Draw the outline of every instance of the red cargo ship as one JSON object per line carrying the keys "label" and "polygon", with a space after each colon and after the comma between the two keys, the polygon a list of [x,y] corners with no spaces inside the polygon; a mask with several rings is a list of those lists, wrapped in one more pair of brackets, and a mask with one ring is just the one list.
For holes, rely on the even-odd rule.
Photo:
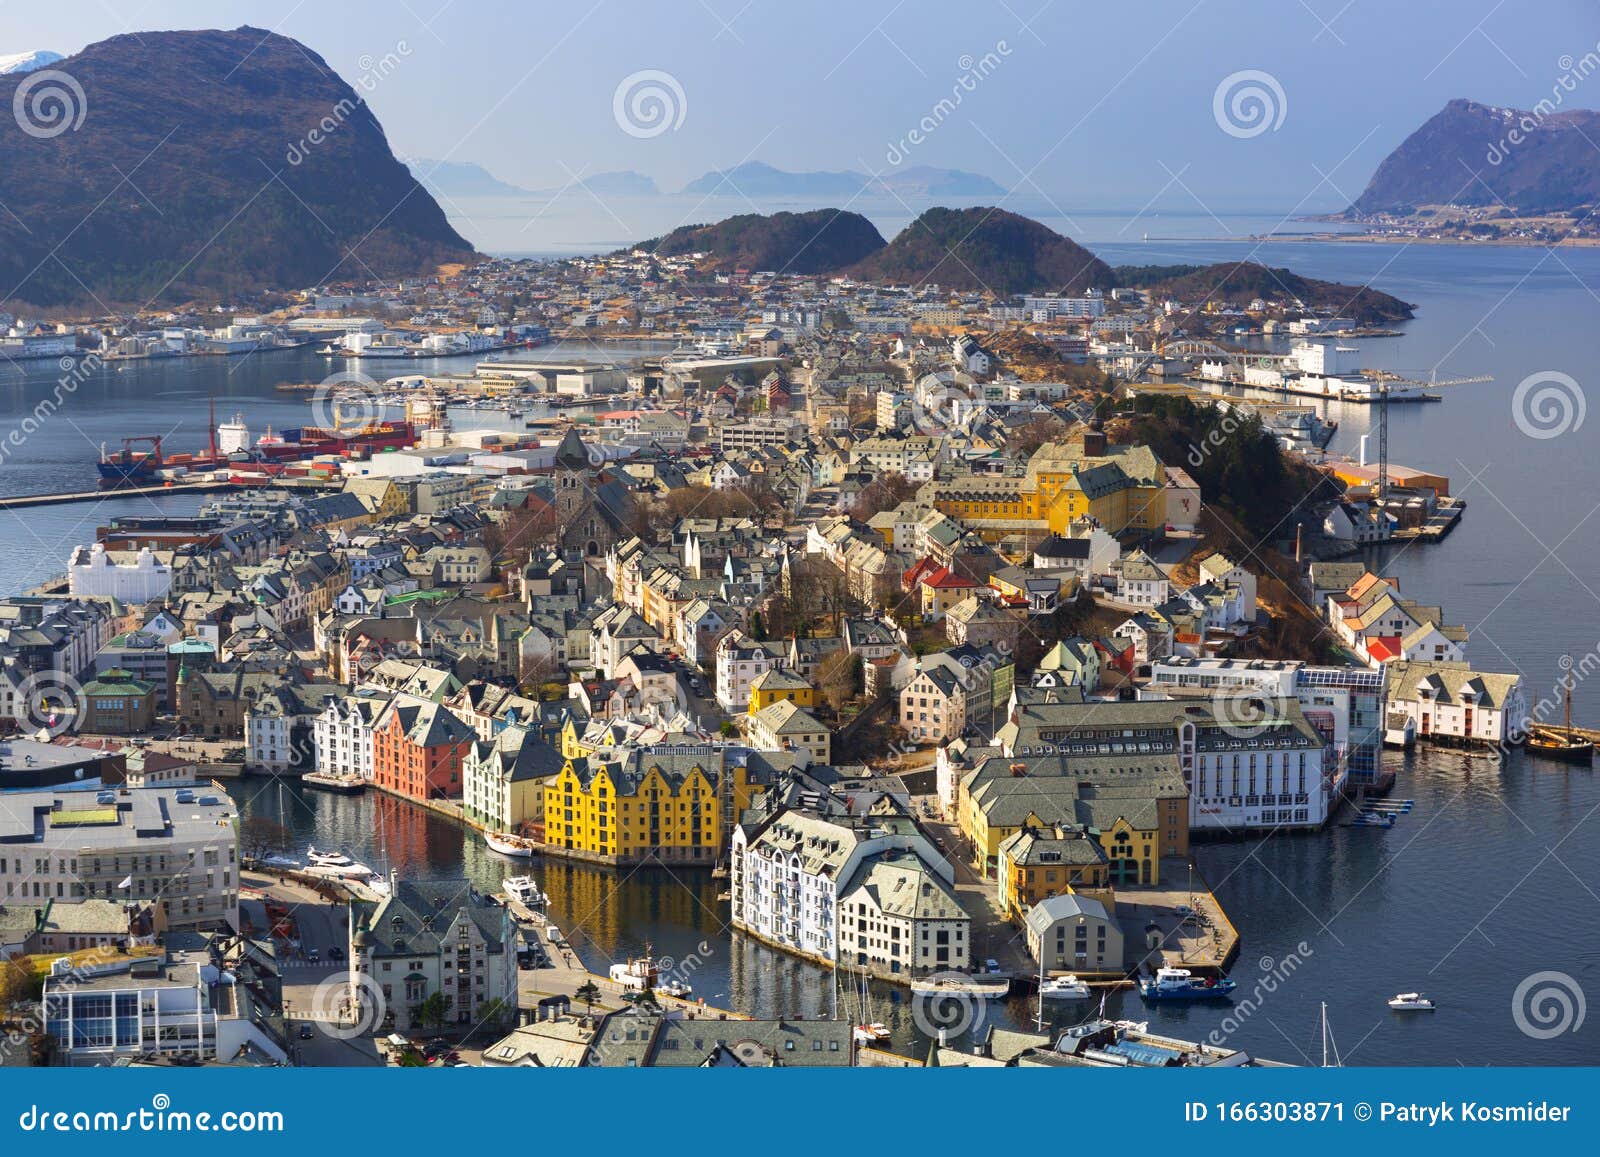
{"label": "red cargo ship", "polygon": [[[124,438],[122,451],[102,454],[98,467],[104,489],[158,485],[164,471],[178,470],[203,472],[235,465],[266,467],[265,473],[280,473],[283,465],[329,454],[360,458],[383,450],[410,447],[416,443],[416,432],[411,422],[388,420],[342,430],[307,427],[286,429],[276,436],[270,432],[249,448],[226,455],[216,450],[214,433],[210,450],[203,453],[164,454],[161,436]],[[137,443],[148,443],[151,449],[139,452],[132,448]]]}

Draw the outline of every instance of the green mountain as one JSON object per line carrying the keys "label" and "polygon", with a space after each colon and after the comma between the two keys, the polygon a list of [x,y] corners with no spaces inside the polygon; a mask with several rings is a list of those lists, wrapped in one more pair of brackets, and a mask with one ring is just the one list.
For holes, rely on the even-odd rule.
{"label": "green mountain", "polygon": [[1155,298],[1169,297],[1186,302],[1213,301],[1247,305],[1251,299],[1289,303],[1297,301],[1310,308],[1327,308],[1364,324],[1381,324],[1412,318],[1412,305],[1397,298],[1364,286],[1353,286],[1304,277],[1284,268],[1273,268],[1250,262],[1227,262],[1205,266],[1118,266],[1113,272],[1117,286],[1147,289]]}
{"label": "green mountain", "polygon": [[931,282],[954,290],[989,290],[1001,295],[1049,291],[1079,292],[1091,288],[1109,288],[1116,284],[1111,268],[1083,247],[1038,222],[997,208],[932,208],[921,214],[884,248],[852,266],[848,272],[861,279],[899,284]]}
{"label": "green mountain", "polygon": [[[412,275],[476,256],[430,196],[391,151],[382,128],[359,94],[313,52],[289,38],[245,26],[232,31],[149,32],[119,36],[92,45],[53,66],[74,82],[56,87],[55,121],[42,87],[26,87],[45,74],[0,75],[0,107],[12,110],[21,85],[21,116],[0,116],[0,204],[0,310],[18,304],[107,308],[232,296],[266,288],[296,288],[341,279]],[[392,75],[369,83],[404,84],[405,60],[394,57]]]}
{"label": "green mountain", "polygon": [[823,209],[802,213],[748,214],[732,217],[714,224],[685,226],[631,248],[653,252],[663,257],[705,253],[704,269],[715,271],[729,271],[741,268],[753,271],[781,271],[797,274],[834,273],[883,248],[885,243],[875,226],[861,215],[836,209]]}

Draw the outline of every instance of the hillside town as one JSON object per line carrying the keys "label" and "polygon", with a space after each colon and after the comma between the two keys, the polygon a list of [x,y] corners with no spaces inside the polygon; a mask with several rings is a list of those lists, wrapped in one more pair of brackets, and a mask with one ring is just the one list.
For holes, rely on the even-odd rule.
{"label": "hillside town", "polygon": [[[1466,630],[1357,552],[1458,513],[1445,478],[1389,463],[1313,462],[1326,432],[1299,392],[1374,390],[1338,342],[1357,325],[1288,299],[1178,303],[1134,289],[1008,299],[778,274],[705,274],[696,260],[638,253],[554,263],[498,262],[396,288],[330,286],[216,328],[194,316],[53,334],[13,318],[11,343],[111,357],[233,352],[214,343],[326,341],[329,359],[375,359],[575,341],[666,339],[672,350],[638,360],[541,361],[525,348],[458,374],[347,375],[313,390],[313,406],[373,424],[386,406],[404,407],[406,444],[272,461],[242,435],[204,468],[159,453],[111,461],[120,482],[213,486],[195,515],[119,514],[69,553],[62,577],[0,601],[0,926],[9,1000],[35,1006],[22,1063],[330,1064],[321,1037],[360,1038],[391,1063],[572,1064],[1242,1064],[1253,1057],[1100,1019],[1069,1041],[991,1026],[977,1046],[898,1040],[871,1018],[747,1022],[645,956],[591,974],[532,876],[507,877],[501,890],[382,872],[329,848],[305,852],[241,805],[275,780],[334,795],[376,793],[460,825],[507,862],[706,871],[719,883],[727,931],[827,969],[841,985],[904,985],[914,1001],[1133,988],[1146,1000],[1217,999],[1250,928],[1237,928],[1194,870],[1192,842],[1393,823],[1382,749],[1436,743],[1488,758],[1523,740],[1532,713],[1519,677],[1475,667]],[[1222,342],[1261,332],[1297,335],[1265,399],[1207,389],[1245,372]],[[320,968],[317,994],[294,992],[290,964]],[[521,428],[474,428],[478,408],[522,418]]]}

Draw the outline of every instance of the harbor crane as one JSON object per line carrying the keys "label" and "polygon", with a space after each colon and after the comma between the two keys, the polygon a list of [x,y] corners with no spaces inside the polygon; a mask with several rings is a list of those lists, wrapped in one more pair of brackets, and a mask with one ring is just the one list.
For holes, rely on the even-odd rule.
{"label": "harbor crane", "polygon": [[1380,505],[1386,499],[1389,487],[1389,407],[1392,390],[1396,388],[1408,389],[1424,389],[1445,388],[1492,381],[1493,377],[1486,375],[1439,379],[1435,368],[1426,380],[1406,377],[1386,370],[1363,370],[1361,375],[1376,383],[1375,395],[1378,412],[1378,471],[1373,490],[1373,497]]}

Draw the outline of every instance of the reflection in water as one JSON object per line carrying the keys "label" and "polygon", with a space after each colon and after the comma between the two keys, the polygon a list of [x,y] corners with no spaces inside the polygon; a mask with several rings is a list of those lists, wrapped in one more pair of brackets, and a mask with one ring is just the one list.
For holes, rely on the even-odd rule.
{"label": "reflection in water", "polygon": [[[1600,947],[1592,882],[1600,878],[1600,845],[1572,831],[1600,806],[1594,773],[1514,757],[1503,766],[1454,753],[1430,752],[1398,760],[1395,798],[1415,798],[1417,809],[1390,831],[1333,826],[1323,832],[1199,846],[1195,860],[1243,935],[1243,951],[1231,974],[1241,985],[1234,1005],[1149,1008],[1129,990],[1107,995],[1106,1014],[1150,1021],[1152,1028],[1190,1039],[1213,1039],[1296,1064],[1320,1059],[1319,1005],[1326,999],[1336,1036],[1351,1063],[1594,1063],[1600,1056],[1584,1035],[1537,1042],[1519,1032],[1510,1014],[1511,994],[1522,977],[1553,968],[1600,992]],[[265,814],[289,826],[297,851],[315,843],[417,879],[466,876],[483,889],[497,890],[502,878],[531,870],[551,898],[550,913],[593,971],[648,950],[670,962],[708,1003],[763,1016],[839,1016],[888,1024],[896,1050],[921,1055],[929,1040],[917,1027],[908,990],[881,983],[862,984],[729,932],[725,884],[705,870],[649,867],[616,870],[553,860],[526,865],[500,857],[455,823],[376,792],[353,798],[249,783],[235,789],[245,814]],[[971,1010],[962,1023],[1029,1028],[1037,1012],[1031,997],[1015,996]],[[1422,990],[1439,1001],[1441,1011],[1426,1019],[1389,1013],[1383,1001],[1406,990]],[[1097,1001],[1047,1003],[1045,1024],[1058,1027],[1084,1019]]]}

